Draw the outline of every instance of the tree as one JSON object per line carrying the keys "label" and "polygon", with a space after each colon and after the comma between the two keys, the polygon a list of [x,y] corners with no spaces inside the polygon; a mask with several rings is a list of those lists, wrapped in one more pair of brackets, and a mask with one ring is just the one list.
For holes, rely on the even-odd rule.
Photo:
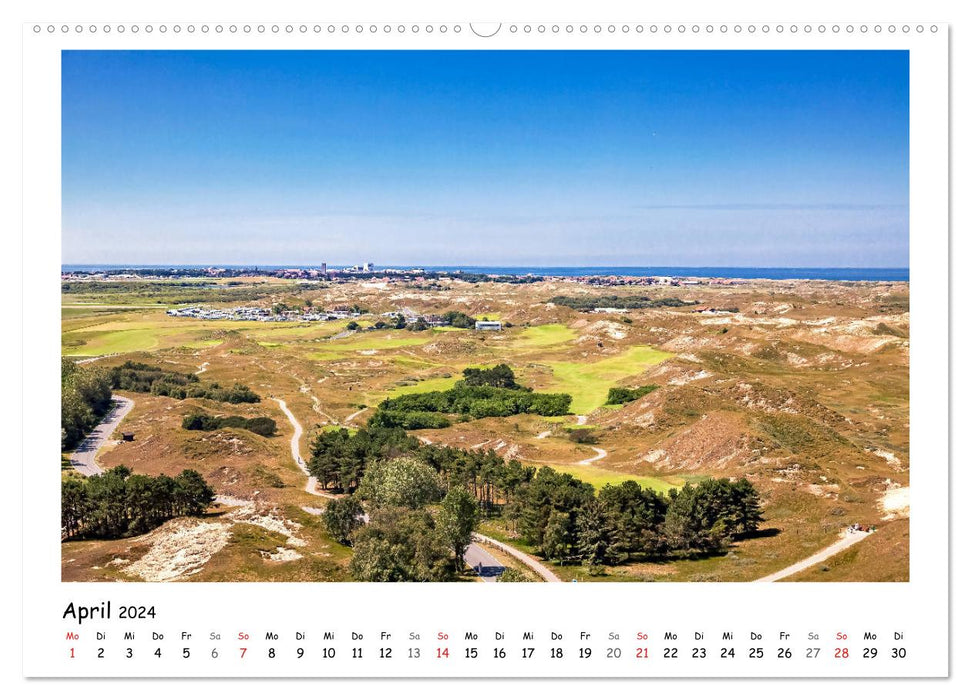
{"label": "tree", "polygon": [[606,562],[610,534],[605,507],[599,499],[592,501],[579,512],[577,519],[577,528],[578,532],[577,552],[583,561],[589,564],[600,564]]}
{"label": "tree", "polygon": [[374,502],[375,507],[403,507],[415,509],[434,502],[439,498],[441,491],[437,475],[434,469],[425,463],[413,457],[399,457],[390,460],[374,462],[366,469],[361,482],[360,492],[363,499]]}
{"label": "tree", "polygon": [[542,548],[545,558],[552,560],[557,560],[561,563],[570,556],[572,540],[569,514],[558,511],[551,512],[542,536]]}
{"label": "tree", "polygon": [[350,564],[352,578],[361,581],[446,581],[455,579],[455,570],[451,551],[436,528],[434,519],[426,511],[389,507],[372,514],[371,522],[358,530],[352,535],[353,554]]}
{"label": "tree", "polygon": [[344,498],[333,500],[326,507],[322,515],[322,519],[329,534],[337,541],[346,546],[350,545],[354,531],[363,525],[364,510],[359,499],[355,495]]}
{"label": "tree", "polygon": [[467,368],[463,370],[463,375],[465,383],[469,386],[490,386],[498,388],[515,389],[521,389],[523,388],[515,382],[514,372],[507,364],[503,363],[490,368],[483,369],[477,368]]}
{"label": "tree", "polygon": [[185,469],[175,479],[175,506],[180,515],[198,516],[205,512],[211,504],[215,496],[213,489],[208,485],[200,474],[193,470]]}
{"label": "tree", "polygon": [[357,322],[352,320],[346,325],[346,329],[350,331],[355,331],[359,329],[361,325]]}
{"label": "tree", "polygon": [[61,366],[61,407],[62,449],[68,449],[78,444],[88,432],[96,426],[102,416],[107,413],[111,405],[111,383],[109,374],[102,369],[83,367],[69,359],[63,358]]}
{"label": "tree", "polygon": [[729,534],[720,503],[719,486],[711,479],[712,485],[702,482],[697,486],[686,485],[679,491],[671,490],[671,502],[665,518],[664,531],[668,546],[673,550],[710,552],[722,550],[728,544]]}
{"label": "tree", "polygon": [[452,547],[456,569],[460,571],[464,568],[463,559],[465,551],[472,539],[472,535],[478,519],[478,513],[476,501],[470,493],[463,488],[451,488],[443,500],[436,519],[436,526],[444,540]]}

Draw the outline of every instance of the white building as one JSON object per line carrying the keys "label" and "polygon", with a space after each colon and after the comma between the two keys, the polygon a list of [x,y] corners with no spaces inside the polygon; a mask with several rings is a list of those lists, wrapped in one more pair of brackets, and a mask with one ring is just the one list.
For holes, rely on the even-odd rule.
{"label": "white building", "polygon": [[501,322],[497,321],[475,321],[475,330],[498,331],[502,331],[502,326]]}

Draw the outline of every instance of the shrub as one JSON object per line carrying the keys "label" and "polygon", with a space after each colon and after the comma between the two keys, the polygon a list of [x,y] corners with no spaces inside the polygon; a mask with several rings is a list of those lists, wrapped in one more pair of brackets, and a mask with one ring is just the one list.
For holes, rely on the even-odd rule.
{"label": "shrub", "polygon": [[631,402],[640,398],[658,389],[658,385],[652,384],[634,388],[614,387],[609,390],[606,404],[623,404]]}
{"label": "shrub", "polygon": [[572,429],[568,431],[568,439],[572,442],[579,444],[595,444],[599,441],[594,430],[590,429]]}

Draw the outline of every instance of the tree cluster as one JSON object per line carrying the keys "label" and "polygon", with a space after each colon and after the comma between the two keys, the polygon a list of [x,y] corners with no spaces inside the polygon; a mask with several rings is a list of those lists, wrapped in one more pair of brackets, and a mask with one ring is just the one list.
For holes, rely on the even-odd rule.
{"label": "tree cluster", "polygon": [[[628,561],[707,554],[723,551],[733,539],[756,532],[763,519],[759,494],[748,480],[709,479],[661,494],[631,481],[604,487],[597,494],[592,485],[565,473],[524,465],[516,459],[507,461],[493,451],[474,451],[439,445],[423,445],[400,428],[390,429],[371,426],[351,435],[345,430],[321,433],[313,444],[310,471],[326,486],[355,494],[329,507],[324,519],[336,540],[354,544],[359,576],[379,576],[365,580],[429,580],[410,578],[379,578],[406,574],[389,572],[388,561],[397,560],[384,548],[403,547],[412,553],[432,540],[413,541],[410,536],[390,533],[398,521],[409,533],[424,516],[401,515],[437,502],[445,493],[445,504],[453,492],[461,492],[472,510],[487,517],[502,512],[527,544],[534,545],[542,556],[559,562],[585,562],[592,565],[619,564]],[[376,529],[367,531],[367,545],[358,556],[356,531],[363,526],[363,512],[351,499],[364,498],[373,517],[372,509],[396,512],[374,522]],[[430,570],[425,566],[406,575],[427,576]],[[400,536],[410,543],[406,546],[396,539]],[[421,554],[427,564],[428,550]]]}
{"label": "tree cluster", "polygon": [[397,426],[409,429],[447,427],[451,422],[443,416],[436,418],[434,414],[458,414],[473,419],[488,417],[500,417],[528,413],[550,416],[567,415],[572,401],[571,395],[538,393],[516,384],[512,370],[505,364],[488,369],[467,368],[463,373],[464,379],[457,382],[452,389],[404,395],[382,401],[371,419],[372,424],[386,427]]}
{"label": "tree cluster", "polygon": [[645,295],[605,295],[596,295],[568,296],[562,295],[554,297],[548,301],[559,306],[564,306],[575,310],[588,312],[600,308],[611,308],[634,309],[693,306],[697,305],[698,301],[686,301],[676,298],[664,297],[666,298],[652,299]]}
{"label": "tree cluster", "polygon": [[127,467],[119,466],[83,480],[67,480],[62,482],[61,521],[63,534],[68,537],[110,539],[143,534],[174,517],[203,515],[213,500],[214,492],[199,473],[193,470],[185,470],[175,478],[162,475],[155,477],[134,474]]}
{"label": "tree cluster", "polygon": [[471,316],[463,312],[454,310],[446,311],[442,316],[444,321],[451,327],[470,329],[475,327],[475,319]]}
{"label": "tree cluster", "polygon": [[[470,542],[478,515],[475,499],[463,489],[453,488],[443,494],[442,479],[432,466],[414,457],[398,457],[385,461],[373,462],[367,467],[357,494],[331,503],[322,516],[326,528],[335,539],[354,548],[349,570],[357,581],[449,581],[464,568],[463,555]],[[365,517],[362,500],[367,503],[369,514]]]}
{"label": "tree cluster", "polygon": [[111,381],[107,373],[101,369],[84,367],[65,357],[61,365],[61,437],[62,449],[69,449],[77,445],[89,431],[95,427],[111,406]]}
{"label": "tree cluster", "polygon": [[215,382],[202,383],[196,374],[173,372],[149,364],[127,361],[111,369],[111,384],[113,388],[142,393],[149,393],[159,396],[166,396],[178,399],[201,398],[234,404],[245,403],[259,403],[260,397],[248,387],[236,382],[230,387],[224,387]]}
{"label": "tree cluster", "polygon": [[516,383],[513,370],[505,363],[483,369],[470,367],[463,370],[464,383],[468,386],[487,386],[515,390],[521,390],[525,388]]}
{"label": "tree cluster", "polygon": [[694,486],[686,485],[680,490],[672,489],[666,497],[631,481],[605,486],[596,495],[591,486],[571,476],[543,467],[533,479],[518,488],[507,509],[507,514],[527,543],[538,547],[545,558],[558,561],[581,561],[593,564],[619,564],[629,560],[712,553],[724,550],[734,537],[755,533],[763,519],[759,495],[748,480],[707,479]]}
{"label": "tree cluster", "polygon": [[373,461],[384,460],[416,452],[421,443],[398,426],[390,428],[377,425],[370,425],[353,433],[345,429],[321,432],[312,443],[308,469],[324,488],[347,492],[352,492],[357,488],[368,464]]}
{"label": "tree cluster", "polygon": [[276,434],[277,429],[276,422],[271,418],[262,416],[251,418],[237,415],[221,416],[215,416],[200,412],[194,412],[183,417],[182,426],[185,430],[210,431],[226,428],[241,428],[265,437],[271,437]]}

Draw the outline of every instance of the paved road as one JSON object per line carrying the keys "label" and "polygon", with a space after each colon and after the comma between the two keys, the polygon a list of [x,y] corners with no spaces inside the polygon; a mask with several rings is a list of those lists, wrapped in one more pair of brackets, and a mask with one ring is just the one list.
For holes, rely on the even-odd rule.
{"label": "paved road", "polygon": [[852,532],[844,531],[837,542],[819,551],[813,555],[771,575],[756,580],[756,582],[769,582],[778,581],[793,575],[812,566],[823,562],[838,553],[852,546],[869,535],[869,532]]}
{"label": "paved road", "polygon": [[512,556],[538,574],[544,581],[551,582],[561,582],[561,580],[549,569],[525,553],[506,544],[494,539],[478,533],[473,533],[473,540],[483,542],[495,547]]}
{"label": "paved road", "polygon": [[467,547],[463,557],[467,565],[478,572],[479,576],[483,581],[490,582],[496,582],[497,578],[506,568],[492,555],[480,545],[473,542]]}
{"label": "paved road", "polygon": [[87,476],[92,476],[104,472],[96,463],[96,455],[134,405],[133,400],[117,395],[112,395],[113,405],[104,418],[80,444],[76,450],[70,457],[71,465],[78,471]]}

